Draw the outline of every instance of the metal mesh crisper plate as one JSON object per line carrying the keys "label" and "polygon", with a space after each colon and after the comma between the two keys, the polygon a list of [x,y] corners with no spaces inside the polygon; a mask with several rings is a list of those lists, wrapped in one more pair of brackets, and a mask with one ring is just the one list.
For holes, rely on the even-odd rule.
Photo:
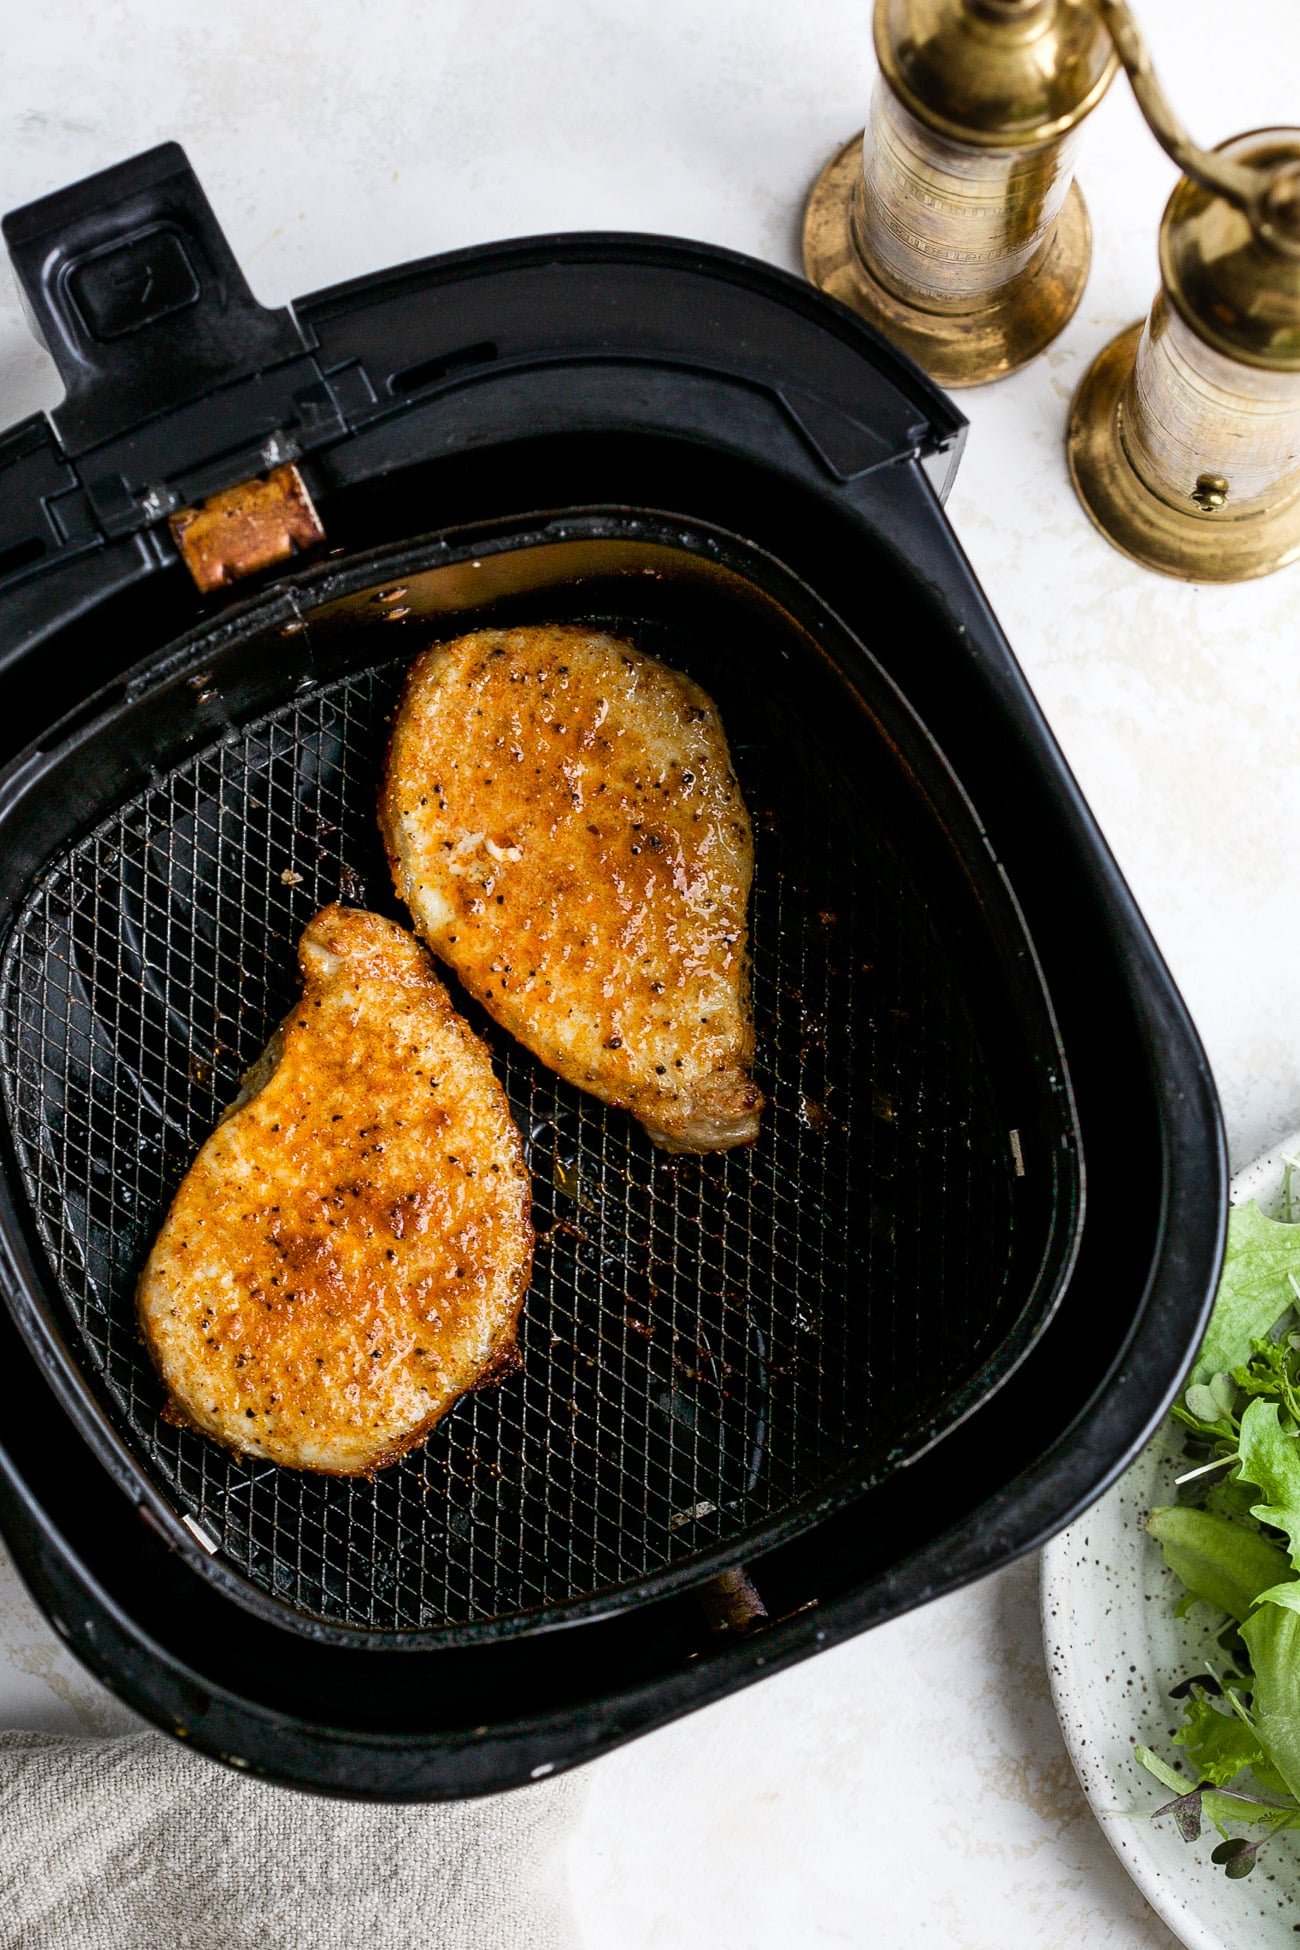
{"label": "metal mesh crisper plate", "polygon": [[218,1540],[221,1561],[301,1613],[368,1630],[432,1629],[531,1611],[638,1578],[725,1542],[798,1502],[863,1450],[882,1455],[935,1412],[1006,1330],[1012,1225],[1008,1146],[960,982],[959,964],[869,804],[869,767],[842,771],[824,745],[796,737],[797,708],[773,686],[729,681],[663,625],[635,630],[644,646],[692,669],[719,696],[757,831],[752,960],[762,1082],[771,1104],[754,1151],[699,1160],[659,1156],[629,1119],[566,1087],[477,1013],[526,1139],[536,1192],[537,1261],[522,1328],[523,1371],[455,1407],[426,1446],[371,1482],[319,1479],[240,1460],[160,1419],[161,1393],[134,1326],[133,1285],[171,1191],[295,992],[295,939],[317,905],[336,897],[395,910],[374,837],[377,770],[403,657],[312,689],[182,764],[66,853],[30,896],[8,949],[3,1036],[10,1119],[37,1225],[95,1385],[115,1423],[174,1504]]}

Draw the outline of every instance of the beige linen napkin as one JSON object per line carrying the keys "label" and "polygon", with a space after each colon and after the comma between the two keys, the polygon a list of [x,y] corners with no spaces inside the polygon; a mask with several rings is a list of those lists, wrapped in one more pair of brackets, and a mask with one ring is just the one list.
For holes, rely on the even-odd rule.
{"label": "beige linen napkin", "polygon": [[484,1800],[413,1808],[325,1800],[237,1775],[154,1731],[107,1739],[81,1739],[37,1733],[0,1732],[0,1950],[571,1950],[577,1939],[566,1887],[565,1844],[581,1793],[567,1778]]}

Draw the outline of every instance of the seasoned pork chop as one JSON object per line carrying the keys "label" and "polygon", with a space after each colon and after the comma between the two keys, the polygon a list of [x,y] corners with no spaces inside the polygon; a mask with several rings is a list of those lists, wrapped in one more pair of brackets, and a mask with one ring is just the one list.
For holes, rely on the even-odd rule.
{"label": "seasoned pork chop", "polygon": [[639,1118],[657,1143],[676,1150],[721,1150],[755,1139],[763,1100],[750,1075],[754,1041],[748,1001],[746,913],[752,874],[752,832],[716,708],[699,686],[616,637],[579,626],[483,630],[425,651],[410,674],[392,734],[379,814],[397,886],[425,940],[499,1022],[559,1075]]}
{"label": "seasoned pork chop", "polygon": [[422,1440],[457,1398],[509,1364],[531,1265],[530,1191],[519,1134],[484,1047],[454,1009],[425,952],[403,928],[373,914],[331,906],[316,915],[300,938],[303,995],[245,1082],[244,1093],[199,1151],[173,1202],[140,1280],[137,1303],[144,1336],[170,1392],[172,1415],[235,1449],[296,1468],[350,1475],[372,1472]]}

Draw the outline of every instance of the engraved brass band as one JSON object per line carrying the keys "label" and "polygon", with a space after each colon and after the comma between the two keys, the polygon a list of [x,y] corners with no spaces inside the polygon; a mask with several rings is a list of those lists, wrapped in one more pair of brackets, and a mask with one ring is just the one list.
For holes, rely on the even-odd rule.
{"label": "engraved brass band", "polygon": [[1091,228],[1073,174],[1078,129],[1117,71],[1117,55],[1091,0],[877,0],[873,24],[881,71],[859,151],[851,164],[842,150],[823,172],[810,198],[804,228],[805,268],[810,279],[868,317],[944,385],[975,384],[1013,370],[1052,342],[1083,295],[1091,253]]}
{"label": "engraved brass band", "polygon": [[[1160,232],[1161,288],[1146,324],[1135,325],[1106,347],[1083,378],[1071,410],[1067,447],[1073,481],[1088,514],[1114,546],[1145,565],[1188,580],[1237,581],[1270,573],[1300,558],[1300,255],[1273,223],[1260,234],[1242,204],[1184,176],[1167,205]],[[1300,130],[1270,130],[1235,138],[1215,154],[1271,186],[1300,165]]]}

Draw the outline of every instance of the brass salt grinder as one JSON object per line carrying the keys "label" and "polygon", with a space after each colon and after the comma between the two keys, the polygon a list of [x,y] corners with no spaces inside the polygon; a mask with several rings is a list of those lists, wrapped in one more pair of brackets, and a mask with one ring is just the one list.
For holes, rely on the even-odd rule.
{"label": "brass salt grinder", "polygon": [[876,0],[874,30],[880,70],[866,131],[834,156],[816,183],[805,214],[804,257],[808,278],[871,321],[942,384],[955,387],[998,377],[1025,363],[1057,337],[1079,303],[1091,258],[1090,222],[1072,173],[1081,126],[1123,64],[1150,129],[1183,171],[1159,229],[1161,286],[1149,316],[1107,345],[1085,376],[1072,406],[1067,444],[1073,481],[1089,515],[1113,543],[1142,564],[1189,579],[1233,581],[1267,573],[1300,556],[1300,129],[1258,130],[1207,152],[1193,145],[1164,98],[1125,0]]}

